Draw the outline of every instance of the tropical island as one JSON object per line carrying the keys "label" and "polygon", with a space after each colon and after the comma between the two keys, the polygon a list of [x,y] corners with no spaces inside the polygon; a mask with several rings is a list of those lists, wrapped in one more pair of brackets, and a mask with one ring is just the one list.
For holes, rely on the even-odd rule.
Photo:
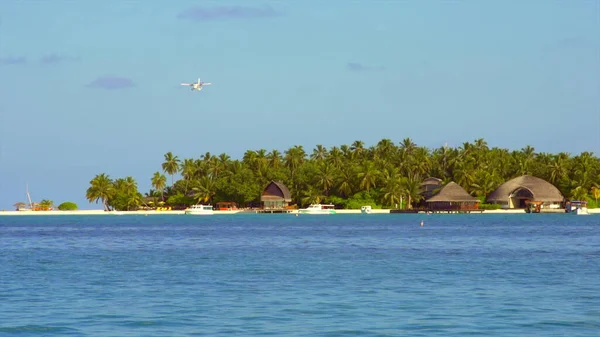
{"label": "tropical island", "polygon": [[[214,155],[208,152],[198,158],[180,158],[171,152],[166,153],[161,167],[151,178],[152,189],[142,194],[135,179],[130,176],[114,179],[104,173],[97,174],[90,182],[85,196],[90,202],[101,203],[105,210],[128,211],[142,209],[183,209],[193,204],[227,202],[243,207],[259,207],[262,191],[271,182],[279,182],[288,187],[291,200],[290,207],[296,208],[315,203],[330,203],[339,208],[356,209],[363,205],[370,205],[374,208],[409,209],[422,205],[425,198],[423,181],[433,177],[439,181],[439,186],[433,194],[449,184],[457,185],[478,201],[478,209],[497,209],[499,205],[486,203],[486,197],[504,183],[519,176],[536,177],[556,187],[566,200],[584,200],[589,202],[589,208],[597,208],[600,197],[600,158],[587,151],[574,156],[568,153],[538,153],[531,145],[515,151],[489,146],[484,139],[467,142],[456,148],[446,146],[431,149],[415,144],[409,137],[397,144],[389,139],[383,139],[373,146],[366,147],[364,142],[358,140],[349,145],[334,146],[330,148],[318,145],[308,152],[303,146],[294,146],[284,151],[260,149],[246,151],[242,159],[233,159],[225,153]],[[182,176],[177,181],[175,175]]]}

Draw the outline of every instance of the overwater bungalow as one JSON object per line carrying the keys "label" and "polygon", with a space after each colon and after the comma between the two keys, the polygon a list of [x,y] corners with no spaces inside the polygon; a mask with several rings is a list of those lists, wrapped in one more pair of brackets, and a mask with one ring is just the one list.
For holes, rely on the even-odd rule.
{"label": "overwater bungalow", "polygon": [[260,199],[263,204],[263,209],[268,210],[284,210],[288,208],[289,204],[292,200],[291,194],[289,190],[283,183],[275,181],[271,181],[265,188],[263,191]]}
{"label": "overwater bungalow", "polygon": [[454,182],[450,182],[442,187],[438,193],[426,200],[427,208],[430,211],[446,211],[450,212],[457,211],[469,211],[478,210],[480,200],[472,196],[468,193],[460,186]]}
{"label": "overwater bungalow", "polygon": [[539,205],[539,209],[558,209],[563,207],[564,197],[556,187],[543,179],[528,175],[524,175],[510,180],[501,185],[486,198],[486,202],[492,204],[499,204],[504,209],[526,209],[533,202]]}

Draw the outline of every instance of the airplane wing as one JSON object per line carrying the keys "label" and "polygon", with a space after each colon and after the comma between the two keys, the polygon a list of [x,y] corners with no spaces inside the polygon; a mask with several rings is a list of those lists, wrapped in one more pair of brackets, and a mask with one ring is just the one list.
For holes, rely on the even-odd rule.
{"label": "airplane wing", "polygon": [[207,82],[201,84],[204,86],[205,85],[210,85],[213,83]]}
{"label": "airplane wing", "polygon": [[191,86],[194,84],[182,83],[181,82],[181,86]]}

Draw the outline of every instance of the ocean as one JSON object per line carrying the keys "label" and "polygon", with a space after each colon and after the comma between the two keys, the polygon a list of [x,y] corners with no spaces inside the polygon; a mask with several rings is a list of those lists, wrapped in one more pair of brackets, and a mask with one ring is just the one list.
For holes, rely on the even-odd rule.
{"label": "ocean", "polygon": [[0,216],[0,336],[429,336],[600,336],[600,215],[580,216],[561,214],[360,214],[341,215],[238,214],[234,215],[196,216],[175,215],[17,216]]}

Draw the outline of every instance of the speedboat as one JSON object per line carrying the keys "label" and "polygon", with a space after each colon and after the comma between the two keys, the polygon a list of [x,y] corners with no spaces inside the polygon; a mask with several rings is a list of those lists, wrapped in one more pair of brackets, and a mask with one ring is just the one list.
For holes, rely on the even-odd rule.
{"label": "speedboat", "polygon": [[364,214],[370,214],[372,210],[372,207],[369,205],[365,206],[361,206],[361,213]]}
{"label": "speedboat", "polygon": [[208,205],[196,204],[198,205],[193,205],[184,210],[184,214],[191,215],[213,215],[214,213],[213,207],[212,205]]}
{"label": "speedboat", "polygon": [[312,204],[307,207],[308,208],[299,209],[298,212],[300,214],[336,214],[336,212],[334,208],[334,205],[328,204]]}
{"label": "speedboat", "polygon": [[574,200],[567,203],[566,212],[575,214],[576,215],[591,215],[588,211],[587,205],[587,201],[584,201]]}
{"label": "speedboat", "polygon": [[589,215],[588,208],[584,206],[580,206],[582,207],[577,208],[575,212],[576,215]]}

